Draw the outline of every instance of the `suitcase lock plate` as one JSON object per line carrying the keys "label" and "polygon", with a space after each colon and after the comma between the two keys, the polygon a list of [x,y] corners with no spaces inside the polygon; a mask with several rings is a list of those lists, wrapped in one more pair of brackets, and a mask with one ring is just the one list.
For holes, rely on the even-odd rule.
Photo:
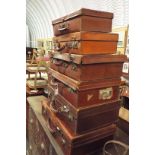
{"label": "suitcase lock plate", "polygon": [[69,107],[68,107],[64,105],[65,106],[60,107],[59,112],[66,113],[69,120],[72,121],[74,120],[74,117],[70,111]]}
{"label": "suitcase lock plate", "polygon": [[69,108],[68,107],[64,105],[64,107],[63,105],[60,109],[60,112],[68,113],[69,112]]}
{"label": "suitcase lock plate", "polygon": [[111,99],[112,97],[113,91],[112,87],[108,87],[110,88],[107,88],[99,90],[99,99],[105,100],[106,99]]}
{"label": "suitcase lock plate", "polygon": [[73,63],[72,65],[72,69],[73,71],[77,71],[77,65]]}
{"label": "suitcase lock plate", "polygon": [[76,37],[72,37],[71,41],[67,42],[66,45],[69,49],[78,49],[79,45],[79,41],[75,39],[77,38]]}

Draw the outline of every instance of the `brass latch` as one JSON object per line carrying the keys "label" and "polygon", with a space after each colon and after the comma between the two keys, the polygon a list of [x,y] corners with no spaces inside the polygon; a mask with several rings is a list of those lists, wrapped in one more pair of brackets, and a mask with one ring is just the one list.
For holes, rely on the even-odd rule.
{"label": "brass latch", "polygon": [[107,88],[99,90],[99,99],[105,100],[106,99],[111,99],[113,94],[113,90],[112,87],[108,87],[110,88]]}

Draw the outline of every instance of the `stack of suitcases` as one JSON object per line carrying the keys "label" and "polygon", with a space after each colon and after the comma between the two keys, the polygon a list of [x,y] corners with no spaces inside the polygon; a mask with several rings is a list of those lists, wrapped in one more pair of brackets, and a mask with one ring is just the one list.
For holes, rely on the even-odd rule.
{"label": "stack of suitcases", "polygon": [[65,155],[91,155],[89,154],[97,155],[102,149],[104,143],[108,140],[112,139],[116,129],[116,123],[120,106],[120,100],[119,102],[120,95],[119,88],[121,81],[122,66],[126,58],[124,55],[118,55],[116,54],[118,38],[118,34],[110,33],[112,29],[112,25],[113,13],[98,11],[87,9],[80,9],[80,10],[66,16],[58,19],[52,22],[55,37],[53,38],[54,46],[54,52],[51,57],[51,64],[48,73],[48,100],[42,102],[42,113],[47,123],[48,128],[62,149]]}

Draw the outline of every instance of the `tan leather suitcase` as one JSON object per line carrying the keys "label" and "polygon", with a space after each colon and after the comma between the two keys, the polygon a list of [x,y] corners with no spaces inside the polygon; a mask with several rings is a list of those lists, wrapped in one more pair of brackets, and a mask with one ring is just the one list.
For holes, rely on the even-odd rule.
{"label": "tan leather suitcase", "polygon": [[116,125],[113,124],[90,132],[88,132],[85,134],[76,135],[59,119],[56,116],[51,110],[47,108],[47,112],[49,117],[48,120],[48,127],[51,133],[54,137],[63,151],[65,155],[87,155],[96,152],[101,151],[105,142],[108,140],[112,139],[114,134],[116,130]]}
{"label": "tan leather suitcase", "polygon": [[117,100],[120,98],[120,93],[119,86],[121,82],[120,78],[114,79],[90,81],[82,82],[77,81],[70,78],[56,71],[51,69],[48,73],[50,75],[49,78],[49,83],[51,86],[56,85],[57,85],[57,89],[54,90],[61,95],[74,106],[77,108],[82,107],[88,106],[92,105],[103,104],[108,101]]}
{"label": "tan leather suitcase", "polygon": [[[76,108],[66,100],[60,95],[59,94],[55,96],[54,100],[49,100],[50,104],[50,106],[49,106],[52,112],[55,113],[58,118],[62,120],[67,127],[71,129],[74,134],[81,134],[86,133],[93,130],[107,126],[114,123],[118,120],[118,116],[120,105],[120,101],[112,101],[109,103],[95,105],[82,108]],[[49,105],[46,102],[47,106]]]}
{"label": "tan leather suitcase", "polygon": [[55,37],[56,36],[61,35],[67,33],[83,31],[89,31],[106,32],[111,32],[112,26],[113,13],[101,11],[86,9],[87,8],[83,8],[79,10],[65,16],[52,21],[53,29]]}
{"label": "tan leather suitcase", "polygon": [[78,32],[62,35],[57,37],[53,37],[54,48],[54,52],[55,51],[62,53],[82,54],[112,54],[116,53],[117,47],[118,38],[118,34],[114,33],[107,33],[91,32],[81,31],[83,32]]}
{"label": "tan leather suitcase", "polygon": [[117,78],[121,77],[123,64],[127,58],[125,55],[80,55],[64,53],[62,54],[58,53],[54,53],[51,58],[51,68],[61,73],[78,81],[85,81],[103,79],[113,78]]}

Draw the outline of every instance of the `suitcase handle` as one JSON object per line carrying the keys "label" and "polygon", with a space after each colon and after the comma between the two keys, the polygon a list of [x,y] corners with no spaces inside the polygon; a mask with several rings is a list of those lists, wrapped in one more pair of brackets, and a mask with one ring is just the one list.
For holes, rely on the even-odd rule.
{"label": "suitcase handle", "polygon": [[53,112],[56,114],[57,113],[69,113],[69,111],[70,111],[68,107],[64,105],[65,106],[60,106],[60,107],[56,109],[53,107],[53,103],[54,101],[50,104],[50,108],[52,111]]}
{"label": "suitcase handle", "polygon": [[42,114],[45,115],[47,114],[47,112],[45,108],[45,107],[42,106]]}
{"label": "suitcase handle", "polygon": [[62,60],[53,59],[53,64],[58,65],[56,66],[60,66],[64,63],[63,62]]}
{"label": "suitcase handle", "polygon": [[[61,142],[64,146],[66,144],[66,140],[63,138],[63,133],[59,127],[54,125],[54,126],[53,130],[51,126],[50,125],[50,121],[51,123],[50,117],[47,122],[47,127],[51,133],[52,135],[59,134],[61,137]],[[54,123],[54,120],[53,121]]]}
{"label": "suitcase handle", "polygon": [[50,78],[49,76],[49,82],[53,89],[56,90],[58,87],[58,82],[56,80],[52,75]]}
{"label": "suitcase handle", "polygon": [[48,125],[46,125],[51,134],[54,135],[56,133],[56,129],[52,129],[49,124],[50,124],[50,120],[51,122],[50,117],[46,123]]}
{"label": "suitcase handle", "polygon": [[66,22],[64,22],[60,24],[59,25],[58,31],[64,31],[69,29],[69,24]]}
{"label": "suitcase handle", "polygon": [[48,99],[46,100],[41,100],[42,110],[42,114],[45,114],[43,115],[47,114],[46,107],[44,104],[45,101],[47,105]]}
{"label": "suitcase handle", "polygon": [[53,94],[52,92],[48,91],[48,99],[52,98]]}
{"label": "suitcase handle", "polygon": [[50,108],[52,112],[56,114],[57,112],[58,114],[58,110],[53,107],[53,105],[54,101],[53,100],[50,104]]}

